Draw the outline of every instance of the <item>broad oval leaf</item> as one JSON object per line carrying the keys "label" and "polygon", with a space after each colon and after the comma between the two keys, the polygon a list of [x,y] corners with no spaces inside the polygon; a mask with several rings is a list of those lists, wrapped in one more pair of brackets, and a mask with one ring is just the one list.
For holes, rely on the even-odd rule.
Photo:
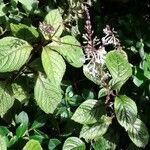
{"label": "broad oval leaf", "polygon": [[18,70],[25,64],[29,57],[32,49],[31,45],[29,45],[26,41],[13,37],[6,37],[0,40],[0,72],[9,72],[13,71]]}
{"label": "broad oval leaf", "polygon": [[135,124],[130,125],[128,129],[128,134],[133,143],[138,147],[143,147],[143,148],[148,144],[149,138],[149,134],[147,129],[145,125],[140,119],[135,119],[137,120],[133,123]]}
{"label": "broad oval leaf", "polygon": [[52,84],[45,76],[40,73],[39,72],[39,76],[38,76],[34,90],[34,93],[35,99],[40,108],[46,113],[48,114],[49,113],[53,113],[57,106],[61,101],[62,97],[60,86]]}
{"label": "broad oval leaf", "polygon": [[101,105],[98,100],[90,99],[88,100],[87,100],[80,105],[76,110],[71,119],[81,124],[91,124],[96,123],[101,117],[103,112],[104,113],[105,113],[104,109]]}
{"label": "broad oval leaf", "polygon": [[[112,76],[114,83],[115,84],[117,83],[119,86],[119,88],[125,83],[132,74],[132,69],[127,59],[122,52],[116,50],[109,52],[106,56],[106,65]],[[117,82],[121,82],[120,84]]]}
{"label": "broad oval leaf", "polygon": [[3,82],[0,82],[0,115],[4,115],[12,106],[14,102],[14,98],[13,98],[11,89],[9,85],[5,85],[7,84]]}
{"label": "broad oval leaf", "polygon": [[6,142],[5,137],[0,135],[0,150],[7,150],[7,146]]}
{"label": "broad oval leaf", "polygon": [[35,140],[32,139],[28,141],[24,147],[23,150],[43,150],[39,142]]}
{"label": "broad oval leaf", "polygon": [[85,150],[86,149],[85,144],[83,141],[76,137],[69,137],[65,142],[63,146],[63,150]]}
{"label": "broad oval leaf", "polygon": [[[63,24],[63,20],[61,15],[58,9],[53,9],[55,10],[51,10],[46,16],[44,20],[45,22],[53,28],[54,28],[54,30],[51,34],[52,38],[54,36],[55,37],[59,37],[62,33],[64,28]],[[46,40],[47,39],[49,38],[45,36]]]}
{"label": "broad oval leaf", "polygon": [[34,42],[37,40],[35,39],[39,37],[39,34],[35,27],[31,26],[28,26],[24,24],[18,23],[20,24],[17,24],[11,23],[10,26],[12,32],[14,36],[15,36],[24,40],[28,41],[30,44],[30,42]]}
{"label": "broad oval leaf", "polygon": [[57,48],[55,48],[56,51],[60,53],[69,64],[75,67],[77,67],[77,68],[82,66],[84,62],[85,56],[84,58],[84,54],[80,45],[80,44],[75,37],[71,36],[67,35],[69,36],[65,36],[60,39],[60,41],[55,41],[55,44],[54,42],[50,45],[57,45]]}
{"label": "broad oval leaf", "polygon": [[121,126],[122,126],[127,130],[129,126],[129,125],[134,123],[137,117],[137,107],[135,102],[131,99],[125,95],[119,95],[121,96],[117,96],[115,99],[114,106],[115,112],[117,119]]}
{"label": "broad oval leaf", "polygon": [[98,122],[94,124],[90,125],[84,125],[81,130],[80,134],[80,138],[84,138],[87,142],[87,140],[92,140],[96,139],[105,134],[108,128],[111,123],[111,119],[112,120],[110,117],[102,116],[101,120]]}
{"label": "broad oval leaf", "polygon": [[43,67],[45,71],[47,76],[51,82],[57,85],[60,85],[62,79],[66,69],[66,65],[61,55],[58,53],[54,51],[49,47],[44,47],[42,53],[42,61]]}

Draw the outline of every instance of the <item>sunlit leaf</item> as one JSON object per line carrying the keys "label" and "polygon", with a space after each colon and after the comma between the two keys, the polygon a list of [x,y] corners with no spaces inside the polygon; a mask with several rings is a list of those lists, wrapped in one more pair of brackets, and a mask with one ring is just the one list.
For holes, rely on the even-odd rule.
{"label": "sunlit leaf", "polygon": [[55,109],[56,109],[58,105],[61,101],[62,97],[61,90],[59,86],[51,83],[45,76],[40,73],[39,74],[39,75],[37,79],[36,84],[34,89],[34,93],[35,99],[40,108],[46,113],[53,113]]}
{"label": "sunlit leaf", "polygon": [[109,117],[103,116],[100,121],[94,124],[90,125],[84,125],[81,130],[80,134],[80,138],[84,138],[86,140],[91,140],[96,139],[105,134],[108,128],[111,123],[111,118]]}
{"label": "sunlit leaf", "polygon": [[114,84],[118,83],[118,88],[116,89],[119,89],[128,79],[132,74],[132,69],[129,63],[128,62],[127,58],[125,57],[123,53],[116,50],[112,51],[110,51],[106,56],[106,65],[112,76]]}
{"label": "sunlit leaf", "polygon": [[135,119],[137,120],[133,123],[135,124],[130,125],[128,129],[128,134],[133,143],[138,147],[143,147],[143,148],[148,144],[149,138],[149,134],[147,129],[145,125],[140,119]]}
{"label": "sunlit leaf", "polygon": [[0,150],[7,150],[7,145],[5,139],[5,137],[0,135]]}
{"label": "sunlit leaf", "polygon": [[56,47],[54,47],[56,51],[60,53],[69,64],[75,67],[77,67],[77,68],[82,66],[84,62],[84,54],[79,42],[77,40],[75,37],[71,36],[67,35],[69,36],[65,36],[60,39],[60,41],[57,40],[49,45],[49,46],[53,45],[52,46],[54,45]]}
{"label": "sunlit leaf", "polygon": [[5,84],[7,83],[1,82],[0,83],[0,115],[4,115],[12,106],[14,102],[14,97],[13,99],[12,92],[10,86],[10,85]]}
{"label": "sunlit leaf", "polygon": [[62,79],[65,72],[66,66],[66,65],[61,55],[58,53],[52,50],[51,47],[44,47],[42,53],[42,63],[45,71],[47,75],[47,76],[52,83],[58,85],[60,85]]}
{"label": "sunlit leaf", "polygon": [[9,72],[14,71],[19,69],[25,64],[29,57],[32,49],[31,45],[29,45],[26,41],[13,37],[6,37],[0,40],[0,72]]}
{"label": "sunlit leaf", "polygon": [[[46,16],[44,20],[45,22],[53,28],[55,29],[53,30],[55,31],[51,32],[51,36],[58,37],[62,34],[64,28],[63,24],[63,20],[59,10],[58,9],[54,9],[50,11]],[[46,37],[46,35],[45,34],[45,38],[48,39],[50,38]]]}
{"label": "sunlit leaf", "polygon": [[131,99],[125,95],[119,95],[121,96],[117,96],[115,99],[114,105],[115,111],[116,116],[118,121],[120,124],[121,125],[126,129],[128,129],[129,125],[133,124],[135,121],[137,117],[137,107],[135,102]]}
{"label": "sunlit leaf", "polygon": [[32,140],[31,138],[31,140],[27,142],[23,149],[24,150],[43,150],[39,142],[35,140]]}
{"label": "sunlit leaf", "polygon": [[65,141],[65,142],[63,146],[63,150],[85,150],[86,148],[85,147],[85,143],[83,141],[76,137],[71,137],[69,138]]}
{"label": "sunlit leaf", "polygon": [[72,117],[72,120],[81,124],[91,124],[95,123],[99,120],[103,113],[105,113],[104,107],[102,106],[98,100],[90,99],[88,100],[87,100],[80,105],[76,110]]}

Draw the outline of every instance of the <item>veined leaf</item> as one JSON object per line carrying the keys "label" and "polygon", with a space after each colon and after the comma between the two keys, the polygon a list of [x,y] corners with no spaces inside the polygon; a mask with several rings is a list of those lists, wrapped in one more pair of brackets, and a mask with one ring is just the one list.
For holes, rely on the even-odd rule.
{"label": "veined leaf", "polygon": [[116,149],[110,145],[112,144],[108,142],[109,141],[104,138],[104,137],[100,137],[98,140],[97,139],[93,145],[92,143],[92,145],[94,149],[95,150],[111,150],[109,149],[114,150]]}
{"label": "veined leaf", "polygon": [[135,102],[131,99],[125,95],[119,95],[121,96],[117,96],[115,99],[114,105],[115,111],[115,112],[117,119],[121,126],[122,126],[127,130],[129,126],[130,125],[134,123],[137,117],[137,107]]}
{"label": "veined leaf", "polygon": [[91,124],[96,123],[99,119],[100,121],[100,119],[102,115],[102,113],[106,113],[105,112],[103,108],[99,102],[98,100],[90,99],[88,100],[87,100],[80,105],[75,112],[72,117],[72,121],[73,120],[81,124]]}
{"label": "veined leaf", "polygon": [[38,76],[34,90],[34,93],[35,99],[40,108],[46,113],[48,114],[49,113],[53,113],[57,106],[61,101],[62,98],[60,86],[53,84],[43,75],[40,73],[39,72],[39,76]]}
{"label": "veined leaf", "polygon": [[39,142],[35,140],[31,139],[31,140],[27,142],[23,149],[24,150],[42,150],[42,148]]}
{"label": "veined leaf", "polygon": [[[51,36],[58,37],[62,34],[64,28],[63,24],[63,20],[61,15],[58,9],[53,9],[55,10],[51,10],[46,16],[44,20],[46,23],[54,28],[54,30],[51,34]],[[45,36],[46,39],[50,39],[49,38]]]}
{"label": "veined leaf", "polygon": [[18,23],[20,24],[15,24],[11,23],[10,26],[11,30],[13,34],[13,35],[17,37],[25,40],[29,42],[33,42],[37,40],[35,39],[38,38],[39,34],[35,27],[32,27],[31,25],[31,27],[24,24]]}
{"label": "veined leaf", "polygon": [[143,147],[143,148],[148,144],[149,138],[149,134],[145,125],[140,119],[135,119],[137,120],[133,123],[135,124],[131,124],[128,129],[128,134],[133,143],[138,147]]}
{"label": "veined leaf", "polygon": [[[117,88],[120,88],[128,79],[132,74],[132,69],[126,58],[123,53],[116,50],[109,52],[106,56],[106,65],[112,76],[114,84],[116,84],[117,83],[119,87]],[[121,83],[118,83],[119,82]]]}
{"label": "veined leaf", "polygon": [[5,137],[0,135],[0,150],[7,150],[7,145],[5,139]]}
{"label": "veined leaf", "polygon": [[93,140],[97,139],[101,136],[105,134],[108,128],[111,123],[111,119],[110,117],[102,116],[101,120],[98,122],[94,124],[90,125],[84,125],[81,130],[80,134],[80,138],[84,138],[86,140]]}
{"label": "veined leaf", "polygon": [[63,146],[63,150],[85,150],[86,149],[85,144],[85,143],[78,138],[76,137],[71,137],[69,138],[65,141],[65,142]]}
{"label": "veined leaf", "polygon": [[4,115],[12,106],[14,102],[14,99],[12,95],[12,90],[11,92],[10,86],[6,85],[4,82],[0,82],[0,115]]}
{"label": "veined leaf", "polygon": [[47,76],[51,82],[57,85],[60,85],[62,79],[65,72],[66,66],[66,65],[61,55],[58,53],[54,51],[49,47],[44,47],[42,53],[42,61],[43,67],[47,75]]}
{"label": "veined leaf", "polygon": [[31,52],[32,48],[26,41],[13,37],[6,37],[0,40],[0,72],[9,72],[14,71],[19,69],[25,64],[29,57]]}
{"label": "veined leaf", "polygon": [[77,67],[77,68],[82,66],[84,62],[84,54],[81,47],[80,48],[80,43],[77,41],[75,37],[71,36],[67,35],[69,36],[65,36],[60,39],[60,41],[58,41],[54,43],[54,42],[48,46],[53,45],[58,46],[55,49],[56,51],[60,53],[69,64],[75,67]]}

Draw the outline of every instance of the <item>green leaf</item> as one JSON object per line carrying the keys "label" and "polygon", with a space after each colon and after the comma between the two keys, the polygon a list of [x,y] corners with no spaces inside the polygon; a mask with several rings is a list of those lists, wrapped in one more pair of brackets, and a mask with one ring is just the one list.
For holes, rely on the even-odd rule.
{"label": "green leaf", "polygon": [[19,138],[23,137],[28,129],[28,125],[26,124],[21,123],[17,129],[16,130],[16,134],[17,138]]}
{"label": "green leaf", "polygon": [[42,63],[47,76],[52,83],[58,85],[60,85],[62,79],[65,72],[66,66],[64,61],[61,55],[51,49],[51,47],[44,47],[42,53]]}
{"label": "green leaf", "polygon": [[98,100],[90,99],[88,100],[87,100],[80,105],[76,110],[71,119],[81,124],[91,124],[95,123],[99,120],[100,120],[101,117],[104,112],[105,114],[105,112],[102,106]]}
{"label": "green leaf", "polygon": [[18,114],[20,115],[16,115],[15,118],[16,123],[19,123],[28,124],[29,122],[28,114],[26,112],[22,111],[22,112]]}
{"label": "green leaf", "polygon": [[109,52],[106,56],[106,65],[112,76],[114,83],[115,84],[117,83],[119,85],[118,89],[125,83],[132,74],[132,69],[126,58],[123,53],[116,50],[113,51]]}
{"label": "green leaf", "polygon": [[93,76],[93,73],[89,71],[89,68],[94,68],[94,63],[90,63],[90,64],[83,65],[83,72],[86,77],[93,82],[98,85],[101,85],[102,81],[101,83],[101,78],[103,78],[104,72],[104,67],[98,64],[96,68],[96,69],[98,72],[99,73],[95,76],[94,74]]}
{"label": "green leaf", "polygon": [[14,136],[9,140],[8,147],[10,147],[15,144],[18,140],[18,137],[16,136]]}
{"label": "green leaf", "polygon": [[21,102],[22,102],[26,101],[29,97],[29,96],[26,90],[24,90],[24,88],[21,84],[17,83],[12,83],[12,87],[14,98],[20,101]]}
{"label": "green leaf", "polygon": [[8,128],[4,126],[0,126],[0,135],[3,136],[7,136],[7,135],[10,131],[7,129]]}
{"label": "green leaf", "polygon": [[1,116],[5,114],[13,105],[14,101],[14,98],[13,98],[11,89],[9,85],[5,85],[7,84],[3,82],[0,82],[0,114]]}
{"label": "green leaf", "polygon": [[148,78],[149,80],[150,78],[150,54],[146,54],[146,57],[144,61],[144,76]]}
{"label": "green leaf", "polygon": [[149,138],[149,134],[147,129],[145,125],[140,119],[135,119],[137,120],[133,123],[135,124],[131,124],[128,129],[128,134],[133,143],[138,147],[143,147],[143,148],[148,144]]}
{"label": "green leaf", "polygon": [[55,44],[54,42],[49,45],[50,47],[51,45],[54,46],[52,45],[56,46],[55,50],[60,53],[69,64],[73,66],[78,68],[82,66],[84,62],[84,54],[80,45],[80,44],[75,37],[67,35],[67,36],[62,37],[60,40],[61,41],[55,41]]}
{"label": "green leaf", "polygon": [[24,40],[28,41],[29,43],[32,42],[36,41],[36,37],[37,39],[39,37],[39,33],[37,32],[36,28],[31,26],[31,27],[24,24],[18,23],[20,24],[15,24],[11,23],[10,26],[12,32],[14,36],[15,36]]}
{"label": "green leaf", "polygon": [[48,149],[51,150],[56,150],[56,147],[60,144],[62,143],[57,139],[50,139],[48,145]]}
{"label": "green leaf", "polygon": [[0,135],[0,150],[7,150],[7,144],[5,140],[5,137]]}
{"label": "green leaf", "polygon": [[31,52],[32,48],[26,41],[13,37],[6,37],[0,40],[0,72],[9,72],[13,71],[18,70],[25,64],[29,57]]}
{"label": "green leaf", "polygon": [[32,139],[28,141],[24,147],[23,150],[42,150],[42,148],[39,142],[35,140]]}
{"label": "green leaf", "polygon": [[94,91],[87,89],[83,89],[82,96],[85,100],[90,99],[94,99],[95,95]]}
{"label": "green leaf", "polygon": [[85,144],[85,143],[78,138],[76,137],[72,137],[68,138],[65,142],[63,146],[63,149],[61,150],[85,150],[86,149]]}
{"label": "green leaf", "polygon": [[21,3],[24,9],[27,13],[33,11],[38,7],[38,2],[39,4],[38,0],[16,0]]}
{"label": "green leaf", "polygon": [[37,117],[38,118],[34,119],[33,125],[32,123],[31,129],[37,129],[44,126],[46,124],[47,120],[48,117],[44,115],[46,114],[41,113],[43,114],[40,113],[37,113]]}
{"label": "green leaf", "polygon": [[103,116],[100,121],[94,124],[90,125],[84,125],[81,130],[80,134],[80,138],[84,138],[87,142],[87,140],[91,140],[98,139],[98,138],[106,133],[108,128],[111,123],[111,118],[109,117]]}
{"label": "green leaf", "polygon": [[0,17],[5,16],[6,10],[6,4],[3,3],[5,2],[1,2],[0,7]]}
{"label": "green leaf", "polygon": [[[46,16],[44,20],[46,23],[54,28],[54,30],[51,35],[51,36],[58,37],[61,35],[64,29],[62,16],[61,15],[58,9],[53,9],[55,10],[51,10]],[[50,39],[49,38],[45,36],[46,39]]]}
{"label": "green leaf", "polygon": [[101,137],[96,141],[94,142],[96,143],[92,144],[92,145],[94,149],[95,150],[109,150],[107,149],[111,150],[108,148],[110,148],[108,142],[105,138]]}
{"label": "green leaf", "polygon": [[115,112],[117,119],[121,126],[122,126],[127,130],[129,126],[130,125],[134,123],[137,117],[137,107],[135,102],[131,99],[125,95],[119,95],[121,96],[117,96],[115,99],[114,106]]}
{"label": "green leaf", "polygon": [[41,143],[42,143],[45,138],[43,135],[39,135],[35,134],[29,137],[29,138],[37,141]]}
{"label": "green leaf", "polygon": [[53,113],[54,111],[57,107],[60,102],[61,102],[62,96],[60,87],[57,85],[52,84],[45,76],[40,73],[39,72],[39,76],[38,76],[34,90],[34,93],[35,99],[40,108],[46,113],[48,114],[49,113]]}
{"label": "green leaf", "polygon": [[108,89],[104,88],[103,88],[99,90],[98,97],[99,98],[106,96],[108,93]]}

